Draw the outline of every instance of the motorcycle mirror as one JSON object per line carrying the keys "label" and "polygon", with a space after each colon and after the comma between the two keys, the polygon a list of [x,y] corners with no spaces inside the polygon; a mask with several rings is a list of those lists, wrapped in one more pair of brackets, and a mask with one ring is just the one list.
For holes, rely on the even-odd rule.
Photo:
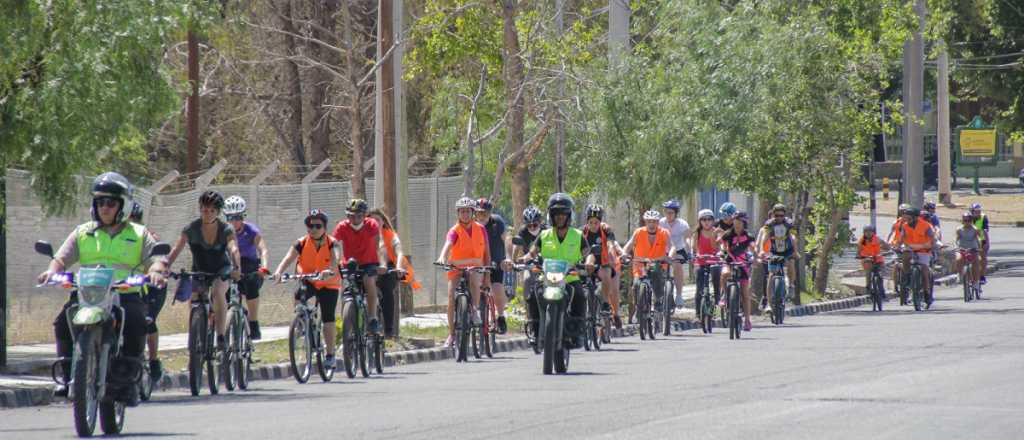
{"label": "motorcycle mirror", "polygon": [[158,242],[153,248],[150,255],[151,257],[156,256],[163,256],[168,255],[171,251],[171,246],[167,243],[162,242]]}
{"label": "motorcycle mirror", "polygon": [[515,245],[521,246],[525,246],[525,242],[521,237],[517,236],[516,236],[512,238],[512,243]]}
{"label": "motorcycle mirror", "polygon": [[40,240],[35,243],[34,248],[37,253],[47,256],[52,259],[54,258],[53,253],[53,249],[52,245],[48,242]]}

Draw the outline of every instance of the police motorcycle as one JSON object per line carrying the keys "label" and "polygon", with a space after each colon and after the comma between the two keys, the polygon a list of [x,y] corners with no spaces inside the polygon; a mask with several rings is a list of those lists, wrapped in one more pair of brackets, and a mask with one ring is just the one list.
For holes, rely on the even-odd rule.
{"label": "police motorcycle", "polygon": [[[132,397],[130,392],[149,378],[143,372],[144,359],[121,355],[124,338],[122,325],[124,313],[118,292],[144,286],[150,279],[143,275],[132,275],[125,279],[114,279],[114,268],[100,267],[82,267],[76,272],[59,272],[52,275],[44,285],[55,286],[74,291],[79,301],[67,309],[66,313],[74,344],[71,366],[71,384],[64,384],[59,370],[67,363],[57,360],[51,369],[53,379],[56,383],[69,386],[68,398],[72,404],[76,432],[81,437],[92,437],[98,416],[103,433],[108,435],[120,433],[124,425],[126,404]],[[54,259],[53,245],[39,240],[35,245],[35,252]],[[171,249],[167,243],[158,243],[148,257],[168,255]]]}

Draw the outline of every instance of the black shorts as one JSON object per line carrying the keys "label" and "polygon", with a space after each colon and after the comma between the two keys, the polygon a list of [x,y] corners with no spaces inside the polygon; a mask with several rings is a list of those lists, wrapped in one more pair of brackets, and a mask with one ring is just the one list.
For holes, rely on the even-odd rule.
{"label": "black shorts", "polygon": [[243,258],[241,261],[241,270],[243,277],[237,284],[239,293],[250,300],[259,298],[260,289],[263,283],[263,279],[258,276],[252,276],[246,277],[245,275],[254,273],[259,270],[261,265],[259,260]]}
{"label": "black shorts", "polygon": [[142,297],[147,306],[146,315],[148,323],[147,326],[147,334],[153,334],[158,332],[156,322],[160,312],[165,302],[167,293],[167,286],[159,287],[152,285],[146,285],[146,294]]}
{"label": "black shorts", "polygon": [[496,263],[495,266],[490,272],[490,278],[492,284],[496,283],[500,284],[504,283],[504,271]]}
{"label": "black shorts", "polygon": [[303,297],[307,299],[315,296],[320,309],[322,321],[324,323],[333,323],[335,320],[336,310],[338,301],[339,293],[338,289],[334,288],[316,288],[307,284],[303,284],[296,292],[294,296],[296,300],[301,300]]}

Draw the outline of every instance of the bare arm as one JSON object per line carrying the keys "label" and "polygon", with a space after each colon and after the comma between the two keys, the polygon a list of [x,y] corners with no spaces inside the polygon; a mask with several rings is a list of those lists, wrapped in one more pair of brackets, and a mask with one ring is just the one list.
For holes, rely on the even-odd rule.
{"label": "bare arm", "polygon": [[451,242],[446,240],[443,246],[440,254],[438,258],[437,262],[443,264],[447,264],[451,248]]}
{"label": "bare arm", "polygon": [[278,278],[286,267],[292,265],[298,256],[298,252],[296,250],[294,246],[289,246],[289,250],[285,257],[279,264],[275,270],[273,276],[274,278]]}
{"label": "bare arm", "polygon": [[269,264],[270,260],[268,247],[263,239],[262,235],[257,235],[254,240],[254,241],[260,252],[261,258],[262,266],[265,267]]}
{"label": "bare arm", "polygon": [[187,236],[183,231],[170,253],[167,259],[167,267],[171,267],[174,263],[179,255],[182,251],[187,243]]}

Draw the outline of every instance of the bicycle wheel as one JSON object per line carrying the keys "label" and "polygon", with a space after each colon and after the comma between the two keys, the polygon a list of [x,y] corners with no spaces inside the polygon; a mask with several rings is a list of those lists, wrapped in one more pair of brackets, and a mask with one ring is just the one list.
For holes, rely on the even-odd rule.
{"label": "bicycle wheel", "polygon": [[585,351],[591,351],[591,330],[594,324],[593,316],[591,313],[591,306],[592,300],[590,297],[589,292],[585,292],[585,308],[586,314],[584,320],[583,343]]}
{"label": "bicycle wheel", "polygon": [[922,301],[923,303],[923,290],[924,288],[919,269],[912,269],[911,274],[911,285],[913,306],[916,311],[921,311],[923,308]]}
{"label": "bicycle wheel", "polygon": [[72,402],[75,428],[77,433],[80,437],[89,437],[94,433],[99,403],[98,396],[99,392],[98,377],[100,369],[100,349],[101,329],[93,327],[80,333],[75,341],[75,346],[73,362],[73,381],[69,385],[72,389],[73,402]]}
{"label": "bicycle wheel", "polygon": [[206,361],[206,373],[208,389],[212,395],[219,394],[219,389],[220,371],[224,356],[228,352],[222,349],[221,353],[217,353],[216,346],[216,335],[211,324],[207,330],[207,351],[208,355]]}
{"label": "bicycle wheel", "polygon": [[358,363],[361,375],[364,379],[370,377],[369,357],[372,352],[371,350],[369,338],[363,325],[367,321],[365,318],[365,310],[360,307],[358,310],[360,316],[357,320],[356,336],[357,340],[357,345],[356,350],[358,354]]}
{"label": "bicycle wheel", "polygon": [[240,315],[241,323],[237,344],[239,348],[238,357],[238,362],[234,365],[236,366],[235,377],[238,390],[247,390],[249,384],[251,368],[252,352],[253,348],[247,320],[244,316]]}
{"label": "bicycle wheel", "polygon": [[289,357],[293,376],[299,384],[307,382],[311,373],[312,363],[311,364],[312,349],[309,336],[309,329],[308,314],[301,312],[295,316],[289,329]]}
{"label": "bicycle wheel", "polygon": [[970,270],[961,270],[961,278],[963,287],[964,297],[964,302],[969,302],[972,300],[973,296],[970,277],[968,275]]}
{"label": "bicycle wheel", "polygon": [[456,329],[456,340],[454,345],[456,349],[456,362],[463,362],[467,361],[470,342],[469,340],[471,335],[470,327],[472,326],[469,315],[469,298],[465,295],[456,295],[456,319],[455,323]]}
{"label": "bicycle wheel", "polygon": [[871,292],[873,303],[873,310],[881,312],[883,307],[883,286],[881,277],[876,271],[872,277],[872,283]]}
{"label": "bicycle wheel", "polygon": [[149,367],[149,363],[143,359],[142,364],[142,375],[138,381],[140,396],[140,401],[146,402],[150,400],[154,384],[151,377],[151,371]]}
{"label": "bicycle wheel", "polygon": [[105,400],[99,404],[99,419],[102,430],[105,435],[115,435],[120,434],[123,428],[125,419],[125,404],[119,401]]}
{"label": "bicycle wheel", "polygon": [[742,323],[740,321],[740,297],[739,286],[735,284],[730,284],[728,287],[727,300],[729,312],[728,315],[728,323],[730,331],[730,339],[739,339],[740,337]]}
{"label": "bicycle wheel", "polygon": [[638,288],[636,295],[636,315],[639,335],[641,340],[647,340],[647,316],[649,307],[645,304],[646,293],[646,289],[642,283]]}
{"label": "bicycle wheel", "polygon": [[662,328],[663,326],[663,335],[668,337],[671,333],[671,316],[675,307],[674,300],[674,296],[666,294],[662,302],[663,311],[658,315],[663,321]]}
{"label": "bicycle wheel", "polygon": [[343,363],[346,374],[350,379],[355,377],[355,366],[358,360],[357,345],[355,330],[357,326],[356,319],[356,307],[353,301],[345,301],[343,307],[342,320],[342,353]]}
{"label": "bicycle wheel", "polygon": [[772,307],[771,320],[774,325],[782,325],[784,310],[784,299],[786,292],[785,280],[782,277],[776,276],[772,278]]}
{"label": "bicycle wheel", "polygon": [[192,396],[198,396],[202,382],[203,370],[203,365],[206,354],[206,331],[207,319],[204,307],[195,307],[191,309],[188,346],[189,350],[189,364],[188,368],[190,389]]}
{"label": "bicycle wheel", "polygon": [[490,308],[489,304],[491,299],[482,297],[480,301],[479,312],[480,312],[482,324],[478,335],[480,351],[489,358],[493,357],[490,344],[490,337],[492,333],[491,323],[489,310]]}
{"label": "bicycle wheel", "polygon": [[228,319],[228,324],[225,335],[224,360],[221,365],[223,369],[221,373],[226,391],[233,391],[235,387],[234,367],[235,363],[239,361],[238,357],[240,350],[238,349],[236,335],[238,329],[237,316],[230,308],[227,315]]}

